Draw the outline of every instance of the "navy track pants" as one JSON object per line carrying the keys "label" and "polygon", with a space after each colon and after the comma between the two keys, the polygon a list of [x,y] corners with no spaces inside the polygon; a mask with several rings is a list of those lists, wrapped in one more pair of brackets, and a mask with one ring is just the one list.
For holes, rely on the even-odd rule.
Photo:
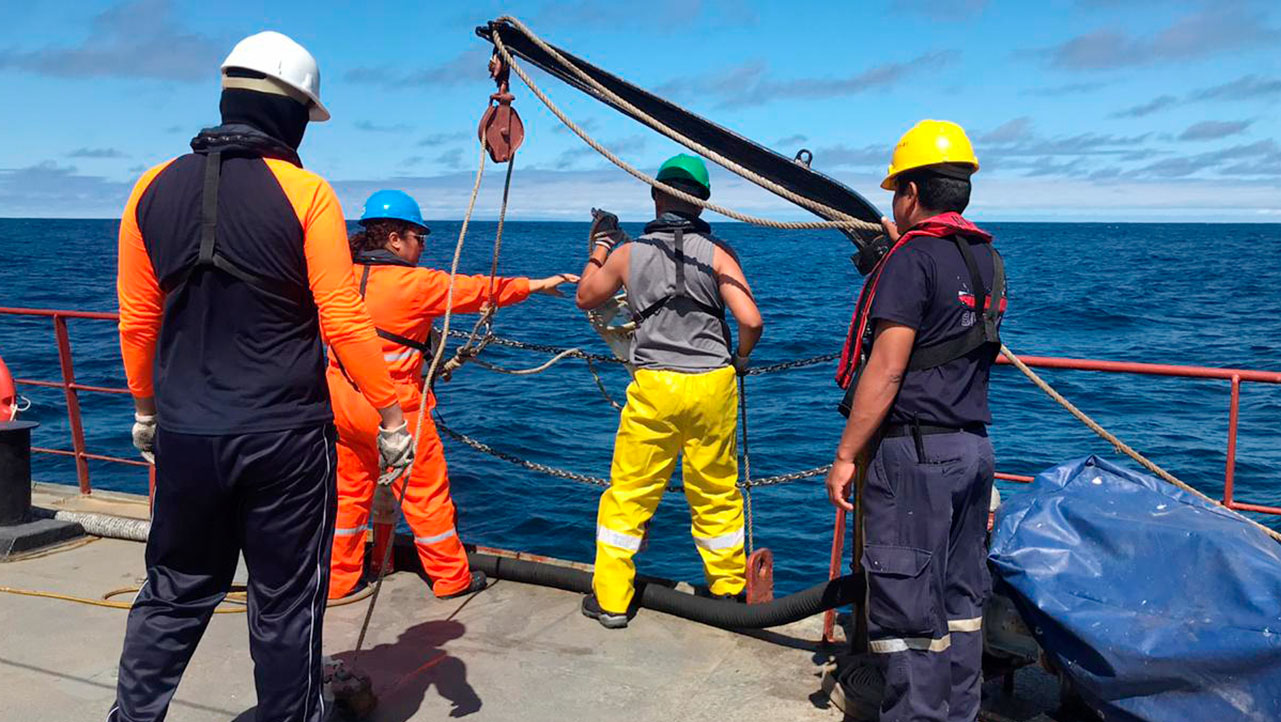
{"label": "navy track pants", "polygon": [[994,470],[994,453],[988,437],[965,432],[919,436],[907,436],[884,438],[873,460],[862,493],[863,564],[868,580],[866,608],[870,652],[882,660],[886,684],[880,715],[881,722],[974,722],[979,711],[982,651],[981,614],[991,586],[986,563],[985,535]]}
{"label": "navy track pants", "polygon": [[158,431],[156,442],[157,473],[152,526],[146,549],[147,578],[129,613],[118,678],[117,699],[107,718],[108,722],[150,722],[164,720],[172,697],[214,610],[228,592],[241,552],[248,568],[248,623],[260,722],[318,722],[323,718],[321,644],[336,504],[335,473],[335,430],[327,424],[294,430],[239,435],[205,436]]}

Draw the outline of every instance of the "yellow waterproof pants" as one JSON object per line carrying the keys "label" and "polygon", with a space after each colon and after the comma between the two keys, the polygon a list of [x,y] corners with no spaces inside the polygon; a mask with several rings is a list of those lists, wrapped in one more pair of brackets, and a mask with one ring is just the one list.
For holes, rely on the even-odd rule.
{"label": "yellow waterproof pants", "polygon": [[713,594],[738,594],[745,587],[745,571],[743,499],[736,485],[738,470],[736,444],[738,393],[735,370],[728,367],[705,373],[686,373],[640,369],[629,387],[616,438],[611,473],[611,486],[602,495],[599,508],[593,588],[602,610],[622,614],[629,608],[634,592],[635,567],[632,558],[640,548],[645,527],[655,511],[674,470],[678,456],[683,456],[683,485],[692,516],[691,532],[703,562],[707,582]]}

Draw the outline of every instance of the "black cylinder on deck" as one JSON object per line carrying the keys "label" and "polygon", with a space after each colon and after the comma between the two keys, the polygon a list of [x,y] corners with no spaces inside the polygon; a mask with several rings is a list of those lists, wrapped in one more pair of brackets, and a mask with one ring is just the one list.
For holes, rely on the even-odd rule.
{"label": "black cylinder on deck", "polygon": [[31,507],[31,430],[37,427],[38,423],[27,421],[2,421],[0,425],[0,526],[20,524],[29,520]]}

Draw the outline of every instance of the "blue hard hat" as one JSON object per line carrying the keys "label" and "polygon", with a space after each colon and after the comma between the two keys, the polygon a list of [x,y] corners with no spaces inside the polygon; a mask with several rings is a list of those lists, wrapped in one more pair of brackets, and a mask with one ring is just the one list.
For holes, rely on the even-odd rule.
{"label": "blue hard hat", "polygon": [[372,194],[365,202],[359,222],[362,226],[371,220],[384,219],[394,219],[408,222],[419,227],[425,232],[430,232],[422,217],[419,205],[411,196],[401,190],[379,190]]}

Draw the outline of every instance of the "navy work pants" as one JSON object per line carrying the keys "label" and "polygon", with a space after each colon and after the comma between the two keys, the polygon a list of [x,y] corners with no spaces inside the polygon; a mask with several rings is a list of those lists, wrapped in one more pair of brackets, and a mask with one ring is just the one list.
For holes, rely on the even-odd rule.
{"label": "navy work pants", "polygon": [[241,552],[248,567],[248,623],[260,722],[319,722],[323,717],[321,644],[335,512],[335,430],[328,424],[295,430],[228,436],[201,436],[159,431],[156,441],[157,474],[152,526],[146,549],[147,578],[129,613],[119,673],[116,703],[108,715],[107,722],[150,722],[164,720],[174,692],[214,610],[228,593]]}
{"label": "navy work pants", "polygon": [[882,660],[886,684],[880,715],[881,722],[974,722],[979,711],[982,649],[981,618],[991,584],[986,565],[985,535],[994,470],[994,452],[988,437],[965,432],[893,437],[883,439],[869,469],[862,494],[863,564],[868,580],[866,607],[870,652]]}

